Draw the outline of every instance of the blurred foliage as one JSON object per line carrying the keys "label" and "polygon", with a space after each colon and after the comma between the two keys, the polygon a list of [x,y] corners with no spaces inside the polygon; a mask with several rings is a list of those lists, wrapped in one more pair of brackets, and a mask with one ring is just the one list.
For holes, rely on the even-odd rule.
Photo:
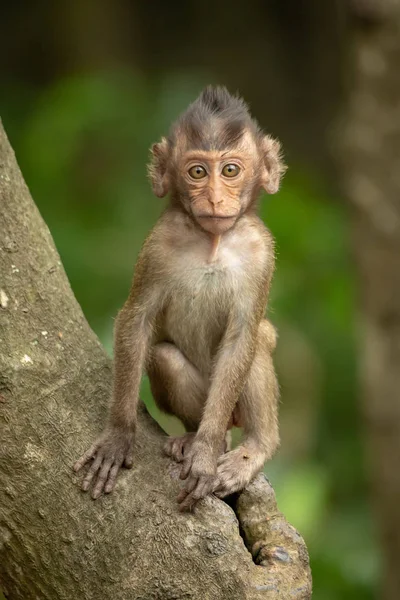
{"label": "blurred foliage", "polygon": [[[356,396],[355,285],[343,208],[313,173],[301,171],[301,165],[291,165],[279,195],[261,199],[261,215],[276,238],[278,258],[269,314],[281,334],[276,359],[282,391],[281,421],[282,447],[278,456],[265,467],[276,490],[280,508],[306,538],[313,568],[315,600],[373,599],[379,564],[368,506]],[[164,205],[151,194],[145,170],[149,146],[166,132],[172,119],[194,98],[207,79],[204,74],[170,73],[162,82],[147,80],[134,73],[124,71],[108,74],[66,77],[39,91],[3,84],[1,91],[2,116],[28,185],[54,237],[73,288],[87,318],[111,353],[113,318],[127,296],[136,257],[146,234]],[[151,398],[148,382],[144,380],[141,393],[151,412],[169,433],[182,428],[176,421],[160,415]]]}

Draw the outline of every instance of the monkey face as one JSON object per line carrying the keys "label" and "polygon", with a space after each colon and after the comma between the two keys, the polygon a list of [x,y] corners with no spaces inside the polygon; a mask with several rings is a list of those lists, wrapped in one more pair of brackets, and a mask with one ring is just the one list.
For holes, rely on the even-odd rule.
{"label": "monkey face", "polygon": [[256,145],[251,136],[244,136],[240,144],[228,150],[192,150],[182,153],[181,160],[176,161],[175,180],[181,192],[180,196],[186,210],[200,226],[204,230],[217,236],[231,229],[239,217],[244,212],[261,188],[260,156]]}
{"label": "monkey face", "polygon": [[216,235],[224,233],[234,225],[243,207],[246,203],[243,194],[248,176],[246,172],[248,165],[244,157],[235,152],[195,151],[185,155],[181,170],[180,184],[185,202],[185,208],[191,214],[202,229]]}

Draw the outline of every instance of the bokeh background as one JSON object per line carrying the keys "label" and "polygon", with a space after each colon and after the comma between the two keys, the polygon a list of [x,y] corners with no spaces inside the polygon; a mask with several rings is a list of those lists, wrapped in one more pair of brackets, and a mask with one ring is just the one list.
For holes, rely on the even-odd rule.
{"label": "bokeh background", "polygon": [[[357,82],[354,58],[361,34],[368,67],[374,60],[375,29],[385,26],[374,1],[250,0],[243,2],[178,2],[113,0],[17,0],[1,4],[0,35],[0,113],[30,190],[52,233],[76,295],[89,322],[111,354],[113,319],[127,296],[137,253],[164,204],[153,196],[145,176],[149,146],[167,131],[170,123],[207,83],[221,83],[243,95],[263,127],[282,140],[289,169],[278,196],[262,197],[260,214],[277,239],[277,265],[269,311],[280,335],[276,361],[282,393],[281,414],[282,446],[278,456],[264,468],[277,492],[280,508],[306,539],[311,557],[315,600],[369,600],[380,596],[389,567],[385,562],[384,541],[371,501],[375,480],[366,457],[366,431],[359,374],[363,343],[363,293],[353,247],[359,243],[353,234],[356,216],[344,183],[348,157],[342,145]],[[179,424],[157,413],[145,380],[142,394],[151,411],[169,432],[179,430]],[[394,70],[384,72],[382,85],[391,84]]]}

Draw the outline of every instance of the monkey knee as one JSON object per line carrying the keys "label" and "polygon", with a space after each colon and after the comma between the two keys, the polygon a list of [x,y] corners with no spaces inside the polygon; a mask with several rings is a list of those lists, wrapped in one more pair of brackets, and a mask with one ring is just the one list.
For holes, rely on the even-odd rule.
{"label": "monkey knee", "polygon": [[165,343],[159,343],[154,345],[152,349],[152,357],[153,361],[159,365],[163,365],[167,363],[169,358],[171,344]]}
{"label": "monkey knee", "polygon": [[158,370],[173,376],[181,373],[185,365],[186,359],[176,347],[174,344],[163,342],[154,346],[152,354],[152,360],[156,365]]}

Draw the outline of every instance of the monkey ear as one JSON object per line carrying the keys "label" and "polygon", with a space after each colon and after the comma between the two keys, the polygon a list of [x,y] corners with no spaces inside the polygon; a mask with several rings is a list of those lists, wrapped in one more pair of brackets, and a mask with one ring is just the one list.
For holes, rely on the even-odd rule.
{"label": "monkey ear", "polygon": [[262,177],[261,184],[267,193],[272,194],[276,193],[278,191],[281,179],[287,168],[284,164],[281,153],[281,145],[279,141],[267,135],[265,135],[262,141],[262,148],[264,167]]}
{"label": "monkey ear", "polygon": [[160,142],[152,145],[151,150],[151,158],[148,167],[148,175],[155,195],[160,198],[164,197],[169,192],[169,179],[167,171],[167,163],[169,151],[168,143],[166,138],[162,138]]}

